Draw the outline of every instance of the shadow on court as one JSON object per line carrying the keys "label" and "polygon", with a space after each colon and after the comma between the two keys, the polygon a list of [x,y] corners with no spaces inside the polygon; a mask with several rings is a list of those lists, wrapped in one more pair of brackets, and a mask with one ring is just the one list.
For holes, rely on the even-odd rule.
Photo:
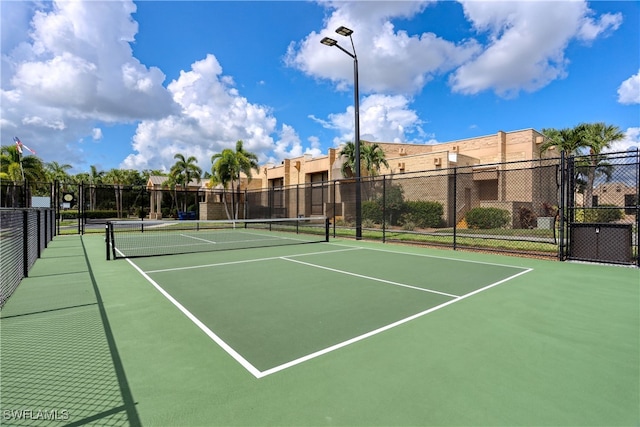
{"label": "shadow on court", "polygon": [[1,416],[0,425],[45,425],[49,422],[58,425],[82,425],[90,423],[114,426],[141,425],[97,287],[80,237],[72,236],[54,240],[32,271],[9,300],[2,312],[0,346],[2,392],[0,399]]}

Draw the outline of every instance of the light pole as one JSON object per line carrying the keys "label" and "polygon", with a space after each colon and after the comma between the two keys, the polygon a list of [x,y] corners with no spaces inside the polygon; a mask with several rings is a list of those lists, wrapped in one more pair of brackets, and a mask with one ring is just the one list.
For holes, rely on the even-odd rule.
{"label": "light pole", "polygon": [[362,226],[361,203],[361,183],[360,160],[360,134],[359,111],[359,95],[358,72],[358,62],[354,44],[351,36],[353,31],[347,27],[341,26],[335,32],[343,36],[348,36],[351,42],[353,53],[352,53],[340,46],[336,40],[326,37],[321,40],[321,43],[328,46],[335,46],[352,58],[354,62],[354,99],[355,143],[355,158],[354,162],[356,185],[355,205],[356,215],[356,240],[362,239]]}

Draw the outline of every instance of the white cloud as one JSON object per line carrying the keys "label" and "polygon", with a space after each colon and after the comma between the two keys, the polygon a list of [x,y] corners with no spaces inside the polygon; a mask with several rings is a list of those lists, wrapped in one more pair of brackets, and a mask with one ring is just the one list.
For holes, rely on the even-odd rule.
{"label": "white cloud", "polygon": [[320,40],[326,36],[337,40],[341,46],[353,53],[350,40],[335,33],[335,29],[344,25],[354,30],[353,38],[360,70],[368,70],[359,76],[360,87],[366,92],[401,93],[410,94],[419,92],[434,75],[450,70],[459,65],[476,53],[478,49],[477,43],[470,41],[457,44],[445,40],[432,33],[424,33],[417,35],[410,35],[404,31],[397,31],[391,22],[390,18],[409,18],[424,10],[428,2],[422,1],[410,2],[324,2],[332,11],[323,28],[319,33],[313,32],[298,44],[290,44],[285,60],[288,65],[299,69],[310,76],[331,80],[337,84],[338,88],[343,90],[353,85],[353,60],[336,48],[330,48],[321,44]]}
{"label": "white cloud", "polygon": [[640,150],[640,127],[630,127],[625,132],[625,138],[622,140],[614,142],[611,146],[607,151],[612,152],[621,152],[631,150]]}
{"label": "white cloud", "polygon": [[466,0],[461,2],[464,8],[465,15],[479,34],[488,34],[488,43],[481,53],[457,69],[450,79],[453,91],[465,94],[473,94],[490,89],[501,96],[510,97],[517,95],[519,91],[533,92],[547,85],[552,81],[566,77],[568,61],[563,53],[573,39],[589,42],[601,35],[617,29],[623,20],[620,14],[604,14],[596,20],[584,1],[561,1],[553,2],[517,1],[495,2]]}
{"label": "white cloud", "polygon": [[[420,127],[421,121],[415,111],[409,108],[410,100],[404,96],[398,95],[393,96],[376,94],[363,98],[360,107],[360,139],[365,140],[391,142],[408,142],[414,133],[424,137],[424,133]],[[355,114],[354,108],[350,105],[345,112],[341,113],[330,114],[327,120],[310,117],[328,129],[338,130],[339,135],[333,142],[336,147],[343,143],[355,140],[355,128],[354,124]]]}
{"label": "white cloud", "polygon": [[168,89],[174,100],[181,108],[181,113],[170,115],[159,120],[145,120],[138,125],[133,141],[133,148],[136,153],[130,155],[123,161],[123,167],[141,170],[149,168],[169,168],[174,161],[173,156],[178,153],[199,158],[202,170],[209,170],[211,156],[225,148],[234,147],[237,140],[243,140],[245,149],[258,154],[261,163],[267,159],[267,153],[272,150],[278,155],[284,156],[301,150],[297,136],[291,127],[284,125],[280,133],[281,139],[275,144],[271,136],[276,130],[276,121],[268,108],[250,103],[247,99],[239,95],[238,91],[233,85],[233,79],[222,74],[222,68],[214,55],[208,55],[205,59],[195,62],[188,72],[182,71],[179,78],[168,85]]}
{"label": "white cloud", "polygon": [[623,82],[618,89],[618,102],[622,104],[640,104],[640,70],[638,73],[632,76]]}
{"label": "white cloud", "polygon": [[322,30],[309,34],[300,44],[290,44],[286,59],[287,64],[315,77],[334,81],[340,91],[352,86],[353,77],[352,64],[344,54],[337,49],[324,46],[319,41],[326,36],[336,39],[341,46],[351,52],[350,40],[333,32],[341,24],[355,30],[353,36],[361,69],[366,69],[367,73],[360,73],[360,86],[366,92],[412,95],[418,93],[435,75],[453,72],[449,80],[453,91],[468,95],[491,89],[501,96],[508,97],[517,95],[521,91],[535,91],[558,79],[566,78],[568,61],[565,57],[565,50],[571,41],[590,42],[617,29],[622,23],[622,14],[603,14],[599,16],[589,9],[585,1],[490,1],[460,0],[467,20],[480,37],[488,39],[484,46],[474,39],[464,40],[455,43],[428,32],[413,35],[401,30],[396,30],[391,20],[399,18],[411,18],[425,10],[429,3],[424,1],[406,2],[321,2],[331,11]]}
{"label": "white cloud", "polygon": [[[165,76],[159,69],[142,65],[133,55],[129,43],[133,41],[139,27],[132,17],[137,8],[132,1],[80,2],[58,1],[23,4],[11,1],[12,7],[2,5],[2,22],[3,30],[1,130],[19,133],[41,147],[37,152],[44,158],[65,158],[66,163],[82,164],[84,156],[80,148],[69,143],[93,136],[95,122],[118,123],[132,123],[143,119],[160,118],[178,110],[169,93],[162,85]],[[5,28],[13,28],[17,34],[5,38]],[[11,19],[17,19],[23,31],[19,30]]]}
{"label": "white cloud", "polygon": [[92,139],[95,141],[101,140],[103,138],[103,134],[102,129],[98,128],[94,128],[93,130],[92,128]]}

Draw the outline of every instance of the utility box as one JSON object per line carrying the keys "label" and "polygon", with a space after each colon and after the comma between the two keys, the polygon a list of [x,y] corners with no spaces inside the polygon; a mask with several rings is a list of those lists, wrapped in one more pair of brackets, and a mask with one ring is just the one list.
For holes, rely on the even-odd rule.
{"label": "utility box", "polygon": [[577,260],[626,264],[633,263],[632,248],[632,224],[600,223],[572,223],[570,226],[571,230],[570,235],[570,254],[569,258]]}

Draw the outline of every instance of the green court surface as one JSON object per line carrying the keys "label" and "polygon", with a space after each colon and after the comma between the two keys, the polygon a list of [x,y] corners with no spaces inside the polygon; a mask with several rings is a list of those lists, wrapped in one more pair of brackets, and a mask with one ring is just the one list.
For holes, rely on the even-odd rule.
{"label": "green court surface", "polygon": [[106,261],[103,236],[57,236],[0,313],[0,404],[2,425],[130,425],[159,426],[271,425],[490,425],[638,425],[640,420],[640,269],[553,261],[335,239],[322,243]]}

